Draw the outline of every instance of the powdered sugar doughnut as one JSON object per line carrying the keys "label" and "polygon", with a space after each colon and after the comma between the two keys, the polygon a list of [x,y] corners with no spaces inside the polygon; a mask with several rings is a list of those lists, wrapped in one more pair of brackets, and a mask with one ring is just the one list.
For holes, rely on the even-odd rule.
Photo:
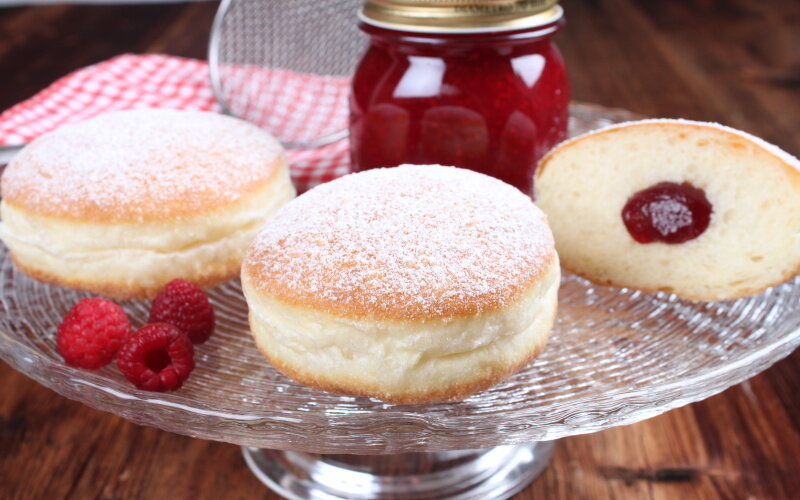
{"label": "powdered sugar doughnut", "polygon": [[165,283],[178,276],[206,287],[235,277],[245,250],[261,226],[277,208],[294,196],[283,151],[278,142],[260,129],[239,120],[212,113],[148,109],[112,113],[61,128],[34,141],[16,156],[2,176],[1,235],[20,270],[42,281],[86,290],[120,299],[152,297]]}
{"label": "powdered sugar doughnut", "polygon": [[800,268],[800,162],[782,150],[744,132],[716,124],[680,120],[662,119],[624,123],[578,137],[559,145],[542,160],[536,174],[536,203],[549,217],[564,267],[597,283],[653,291],[668,291],[697,301],[740,297],[756,293],[793,277]]}
{"label": "powdered sugar doughnut", "polygon": [[242,272],[243,287],[250,309],[250,324],[258,346],[277,368],[300,382],[331,391],[372,396],[391,402],[413,403],[461,398],[490,386],[528,362],[543,348],[554,320],[560,271],[553,240],[544,215],[518,190],[498,180],[470,171],[442,166],[404,166],[352,174],[309,191],[280,210],[254,242],[245,259]]}

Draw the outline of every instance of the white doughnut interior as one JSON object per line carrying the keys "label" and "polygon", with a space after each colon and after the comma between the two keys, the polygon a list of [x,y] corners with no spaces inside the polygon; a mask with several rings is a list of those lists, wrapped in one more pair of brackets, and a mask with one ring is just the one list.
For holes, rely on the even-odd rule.
{"label": "white doughnut interior", "polygon": [[[541,163],[536,178],[536,203],[548,216],[563,266],[598,283],[655,291],[669,291],[688,298],[703,300],[730,298],[753,294],[793,276],[800,266],[800,177],[797,160],[774,147],[744,133],[716,125],[678,120],[648,120],[610,128],[568,141],[551,152]],[[636,193],[661,182],[688,183],[703,190],[713,209],[708,229],[696,238],[679,244],[656,242],[644,244],[635,242],[623,223],[621,214],[626,202]]]}

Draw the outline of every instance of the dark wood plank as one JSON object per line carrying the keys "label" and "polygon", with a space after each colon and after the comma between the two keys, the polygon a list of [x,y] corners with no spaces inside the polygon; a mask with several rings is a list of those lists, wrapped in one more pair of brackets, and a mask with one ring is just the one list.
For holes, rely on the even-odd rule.
{"label": "dark wood plank", "polygon": [[0,364],[0,385],[2,389],[0,400],[0,498],[41,499],[64,498],[199,498],[280,498],[268,493],[244,465],[239,448],[232,445],[193,439],[130,423],[121,418],[98,411],[66,399],[30,381],[4,364]]}
{"label": "dark wood plank", "polygon": [[76,7],[67,5],[0,10],[0,73],[4,80],[0,97],[0,109],[5,109],[30,96],[51,82],[72,71],[123,53],[168,52],[175,55],[205,59],[207,52],[207,43],[216,3],[184,4],[170,4]]}
{"label": "dark wood plank", "polygon": [[[668,116],[719,121],[757,134],[797,155],[800,148],[800,3],[791,0],[650,2],[630,0],[562,0],[569,23],[557,39],[568,62],[575,99],[630,109],[649,116]],[[538,481],[515,497],[519,500],[603,498],[706,499],[788,499],[800,492],[800,367],[798,351],[763,374],[707,400],[634,425],[561,440],[553,462]],[[245,468],[237,446],[196,440],[129,423],[58,396],[0,363],[0,498],[209,498],[279,498],[261,485]],[[58,6],[0,9],[0,110],[22,100],[68,72],[125,52],[161,52],[190,57],[205,58],[208,33],[216,3],[122,6]]]}
{"label": "dark wood plank", "polygon": [[800,49],[800,3],[784,1],[758,2],[636,2],[632,0],[605,0],[601,2],[564,1],[568,24],[559,41],[568,64],[575,98],[631,109],[647,116],[685,118],[716,121],[749,131],[798,154],[800,139]]}

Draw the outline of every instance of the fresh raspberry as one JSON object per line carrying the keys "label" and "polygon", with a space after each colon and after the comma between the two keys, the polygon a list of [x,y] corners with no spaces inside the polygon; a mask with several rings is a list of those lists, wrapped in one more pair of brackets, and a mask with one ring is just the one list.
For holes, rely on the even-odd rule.
{"label": "fresh raspberry", "polygon": [[150,312],[149,323],[167,323],[175,326],[188,335],[193,343],[198,344],[205,342],[213,332],[215,324],[215,313],[206,295],[198,286],[181,279],[175,279],[167,284],[154,300]]}
{"label": "fresh raspberry", "polygon": [[68,365],[93,370],[101,368],[112,361],[124,340],[131,331],[131,326],[127,316],[121,307],[113,302],[102,298],[86,298],[78,302],[68,313],[58,327],[56,340],[58,350]]}
{"label": "fresh raspberry", "polygon": [[130,382],[140,389],[160,392],[178,389],[194,368],[193,346],[188,336],[172,325],[164,323],[147,324],[128,337],[117,354],[117,364],[120,370]]}

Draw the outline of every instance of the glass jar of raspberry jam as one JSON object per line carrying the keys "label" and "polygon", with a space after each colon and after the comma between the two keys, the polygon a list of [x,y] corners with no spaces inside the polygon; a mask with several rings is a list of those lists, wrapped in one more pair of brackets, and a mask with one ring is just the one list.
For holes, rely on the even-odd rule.
{"label": "glass jar of raspberry jam", "polygon": [[355,171],[399,165],[403,163],[452,165],[484,173],[510,183],[529,195],[533,193],[533,174],[538,160],[554,145],[566,138],[570,92],[564,62],[551,37],[563,26],[562,10],[554,0],[493,0],[451,1],[369,0],[360,13],[362,31],[369,35],[371,42],[354,75],[350,103],[350,133],[352,166]]}

